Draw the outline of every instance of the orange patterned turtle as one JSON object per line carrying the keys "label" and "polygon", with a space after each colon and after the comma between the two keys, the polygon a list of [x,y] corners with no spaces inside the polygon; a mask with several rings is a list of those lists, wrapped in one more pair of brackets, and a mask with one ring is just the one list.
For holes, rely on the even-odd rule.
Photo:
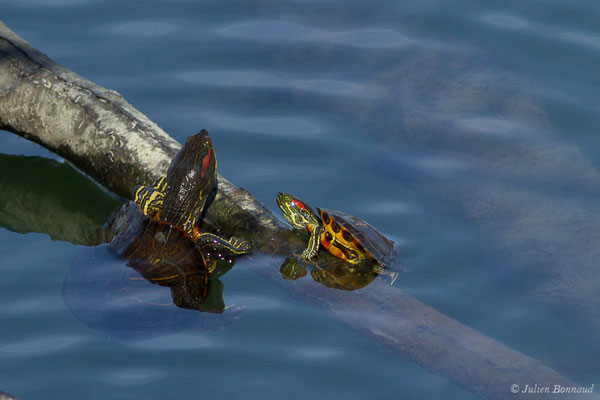
{"label": "orange patterned turtle", "polygon": [[352,264],[357,264],[369,260],[386,267],[390,262],[394,255],[393,241],[386,238],[374,228],[360,218],[336,211],[317,208],[316,214],[310,206],[296,197],[286,193],[277,193],[277,203],[286,219],[294,229],[300,230],[307,229],[310,235],[308,245],[302,254],[303,259],[310,260],[317,254],[320,246],[332,255]]}

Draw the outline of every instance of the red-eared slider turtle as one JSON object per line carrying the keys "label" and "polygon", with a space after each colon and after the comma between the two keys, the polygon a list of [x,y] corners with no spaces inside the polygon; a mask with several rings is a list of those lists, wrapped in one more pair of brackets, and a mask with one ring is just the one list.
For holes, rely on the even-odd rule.
{"label": "red-eared slider turtle", "polygon": [[196,224],[204,208],[205,203],[215,184],[217,163],[212,143],[205,129],[201,132],[188,138],[185,144],[172,160],[166,177],[162,177],[149,186],[139,186],[135,188],[133,193],[134,201],[140,208],[143,214],[157,220],[165,222],[182,230],[194,239],[197,245],[202,248],[206,246],[219,250],[228,255],[239,255],[249,253],[251,249],[249,243],[233,238],[226,240],[214,234],[199,231]]}
{"label": "red-eared slider turtle", "polygon": [[[213,147],[207,132],[203,130],[198,134],[190,136],[172,161],[166,177],[158,180],[150,186],[135,188],[133,193],[134,201],[125,204],[113,212],[105,224],[97,230],[92,240],[95,247],[89,247],[73,261],[78,270],[69,272],[74,277],[81,276],[80,271],[86,271],[86,264],[94,264],[96,270],[105,265],[118,267],[118,259],[125,260],[126,265],[150,282],[170,287],[173,301],[178,307],[219,313],[223,311],[222,300],[206,304],[207,297],[211,297],[211,273],[217,264],[216,260],[207,260],[202,249],[218,249],[222,258],[247,253],[251,250],[248,243],[234,238],[227,240],[210,233],[199,232],[196,223],[214,186],[216,178],[216,160]],[[117,282],[118,292],[110,296],[119,296],[129,290],[124,283],[132,283],[134,278],[120,279],[115,274],[106,282]],[[76,286],[69,286],[65,283],[64,290],[74,291],[85,297]],[[72,309],[79,306],[74,303]]]}
{"label": "red-eared slider turtle", "polygon": [[[143,232],[138,226],[142,226],[144,220],[149,219],[153,224],[157,224],[154,239],[156,243],[164,243],[160,253],[152,246],[134,252],[131,256],[152,258],[162,260],[164,255],[168,260],[174,255],[180,255],[180,246],[191,240],[201,249],[211,248],[216,250],[225,257],[250,253],[251,247],[248,242],[234,238],[227,240],[211,233],[201,232],[196,224],[204,208],[205,203],[216,182],[216,158],[212,143],[205,129],[197,134],[190,136],[182,148],[173,158],[166,177],[162,177],[149,186],[137,186],[133,192],[133,201],[112,213],[106,224],[96,232],[93,245],[105,242],[113,242],[113,246],[120,255],[126,248],[116,244],[134,242]],[[169,238],[176,233],[176,239]]]}
{"label": "red-eared slider turtle", "polygon": [[333,255],[347,262],[354,264],[370,261],[377,263],[384,267],[388,266],[394,254],[393,241],[389,240],[371,226],[361,219],[338,211],[328,210],[317,208],[317,215],[308,204],[289,194],[283,193],[278,193],[277,202],[286,220],[297,230],[308,230],[310,237],[307,247],[302,254],[303,259],[310,260],[317,255],[320,246]]}

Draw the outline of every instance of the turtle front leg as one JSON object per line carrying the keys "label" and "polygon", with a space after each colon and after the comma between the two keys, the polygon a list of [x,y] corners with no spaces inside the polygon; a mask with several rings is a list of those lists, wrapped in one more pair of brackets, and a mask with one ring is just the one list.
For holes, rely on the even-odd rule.
{"label": "turtle front leg", "polygon": [[319,248],[320,242],[320,238],[325,229],[321,226],[314,226],[314,224],[312,229],[307,248],[303,252],[301,257],[305,260],[310,261],[313,257],[317,255]]}
{"label": "turtle front leg", "polygon": [[209,248],[222,253],[227,257],[231,257],[240,255],[250,253],[252,249],[250,243],[244,240],[233,237],[229,241],[211,233],[201,232],[196,240],[196,245],[203,250]]}
{"label": "turtle front leg", "polygon": [[134,202],[138,204],[142,210],[143,214],[151,218],[159,216],[164,200],[164,196],[166,192],[167,184],[166,179],[163,177],[154,181],[151,186],[136,186],[133,192],[133,196]]}

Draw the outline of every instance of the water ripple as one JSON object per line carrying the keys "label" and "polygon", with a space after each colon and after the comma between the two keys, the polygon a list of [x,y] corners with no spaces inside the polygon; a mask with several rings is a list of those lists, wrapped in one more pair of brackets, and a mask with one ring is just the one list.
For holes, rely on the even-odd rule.
{"label": "water ripple", "polygon": [[329,360],[341,357],[344,353],[343,349],[327,346],[299,346],[288,349],[288,354],[292,357],[298,360],[311,361],[318,361]]}
{"label": "water ripple", "polygon": [[398,215],[413,215],[418,213],[422,213],[422,208],[417,205],[402,201],[384,200],[372,201],[364,205],[363,209],[366,214],[375,215],[395,216]]}
{"label": "water ripple", "polygon": [[167,376],[167,372],[163,370],[146,368],[123,368],[103,374],[101,379],[110,385],[121,386],[141,386],[150,383]]}
{"label": "water ripple", "polygon": [[28,298],[20,300],[16,300],[11,303],[9,302],[4,303],[2,308],[0,308],[0,315],[19,315],[32,314],[41,315],[46,314],[64,309],[64,304],[58,297],[52,296],[38,296],[34,298]]}
{"label": "water ripple", "polygon": [[79,344],[83,341],[81,337],[72,335],[45,335],[42,336],[30,338],[17,342],[4,344],[0,346],[0,356],[10,356],[21,357],[28,354],[40,355],[44,353],[61,352],[68,348]]}
{"label": "water ripple", "polygon": [[448,155],[427,155],[423,154],[419,156],[404,156],[396,161],[400,163],[436,177],[448,177],[457,175],[470,169],[469,168],[468,164]]}
{"label": "water ripple", "polygon": [[600,50],[600,36],[595,35],[581,32],[566,31],[558,35],[564,40],[578,45],[590,47],[596,50]]}
{"label": "water ripple", "polygon": [[[314,177],[317,176],[321,179],[325,180],[335,178],[335,171],[331,169],[325,169],[319,165],[308,166],[305,162],[288,160],[286,163],[279,163],[275,169],[273,166],[266,166],[260,162],[245,162],[245,169],[239,173],[238,178],[246,184],[253,183],[271,183],[275,180],[284,182],[289,180],[293,175],[295,183],[304,182],[309,182],[314,181]],[[302,171],[301,175],[298,171]]]}
{"label": "water ripple", "polygon": [[502,118],[481,116],[481,117],[458,118],[454,121],[458,129],[463,133],[469,132],[480,135],[499,138],[517,138],[530,140],[539,132],[532,127],[528,127],[518,121]]}
{"label": "water ripple", "polygon": [[585,47],[591,48],[595,50],[600,50],[600,36],[585,32],[569,29],[562,29],[554,25],[550,26],[523,19],[512,15],[497,13],[482,15],[481,19],[484,23],[501,29],[517,31],[525,31],[529,34],[540,36],[548,39],[560,41]]}
{"label": "water ripple", "polygon": [[394,30],[382,28],[373,28],[342,31],[326,31],[286,21],[253,21],[233,25],[220,29],[216,32],[228,37],[276,42],[331,42],[343,44],[349,46],[372,48],[383,48],[407,46],[414,41]]}
{"label": "water ripple", "polygon": [[205,70],[201,71],[190,71],[178,73],[177,78],[193,83],[212,86],[237,88],[244,87],[253,88],[284,89],[323,94],[341,96],[354,96],[364,98],[368,98],[379,97],[380,89],[371,85],[364,85],[344,80],[326,79],[312,79],[259,71],[245,70]]}
{"label": "water ripple", "polygon": [[229,304],[239,304],[243,305],[246,309],[250,311],[255,310],[260,310],[260,311],[276,309],[282,307],[282,303],[274,298],[267,298],[269,297],[250,295],[238,296],[233,296],[228,297]]}
{"label": "water ripple", "polygon": [[207,123],[222,128],[268,135],[304,137],[317,135],[323,132],[324,128],[306,119],[279,116],[251,117],[243,117],[236,114],[222,113],[215,112],[203,116]]}
{"label": "water ripple", "polygon": [[134,346],[146,349],[157,350],[187,350],[211,347],[214,344],[210,340],[197,334],[173,334],[137,342]]}
{"label": "water ripple", "polygon": [[316,29],[298,24],[282,21],[252,21],[231,25],[217,30],[216,32],[229,37],[257,40],[272,41],[300,41],[317,40],[322,34]]}
{"label": "water ripple", "polygon": [[487,14],[482,17],[482,20],[487,23],[494,26],[510,30],[527,30],[532,28],[531,23],[522,19],[518,17],[504,14]]}
{"label": "water ripple", "polygon": [[413,41],[397,32],[387,29],[362,29],[360,30],[348,31],[336,33],[335,38],[340,42],[350,46],[367,47],[371,48],[380,47],[394,47],[410,45]]}
{"label": "water ripple", "polygon": [[128,36],[141,37],[153,37],[170,35],[180,29],[177,25],[171,23],[156,21],[145,21],[141,22],[131,22],[116,24],[107,29],[115,34]]}

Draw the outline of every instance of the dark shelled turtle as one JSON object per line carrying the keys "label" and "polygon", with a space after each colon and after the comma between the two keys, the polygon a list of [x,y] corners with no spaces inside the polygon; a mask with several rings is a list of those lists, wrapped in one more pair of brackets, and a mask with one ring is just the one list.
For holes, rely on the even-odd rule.
{"label": "dark shelled turtle", "polygon": [[196,224],[204,208],[205,202],[215,186],[217,164],[214,150],[206,129],[188,138],[185,144],[172,160],[166,177],[162,177],[149,186],[139,186],[135,188],[133,193],[134,201],[140,208],[143,214],[153,219],[165,222],[182,230],[194,239],[197,245],[202,248],[208,246],[227,255],[239,255],[249,253],[251,249],[249,243],[239,239],[233,238],[226,240],[214,234],[200,231]]}
{"label": "dark shelled turtle", "polygon": [[301,255],[303,259],[310,260],[317,255],[320,245],[332,255],[352,264],[358,264],[367,261],[371,261],[384,267],[388,266],[395,255],[393,246],[394,242],[386,238],[374,228],[360,218],[336,211],[317,208],[317,215],[308,204],[289,194],[283,193],[277,193],[277,203],[286,219],[296,230],[308,230],[310,235],[308,246]]}
{"label": "dark shelled turtle", "polygon": [[[208,197],[214,187],[216,178],[216,160],[212,144],[207,132],[203,130],[198,134],[190,136],[182,148],[173,159],[166,177],[158,180],[149,186],[135,188],[133,194],[134,200],[123,205],[113,212],[105,224],[95,232],[91,241],[94,247],[88,247],[74,261],[81,270],[86,270],[86,263],[115,264],[115,260],[124,260],[125,264],[150,282],[170,287],[173,301],[178,307],[219,313],[223,311],[222,299],[210,305],[204,303],[210,292],[210,276],[217,264],[217,260],[205,258],[202,250],[217,249],[221,259],[247,253],[251,250],[248,243],[234,238],[227,240],[210,233],[200,232],[196,225]],[[109,281],[119,281],[118,290],[123,291],[127,287],[122,283],[133,280],[110,277]]]}
{"label": "dark shelled turtle", "polygon": [[[201,232],[196,225],[209,195],[213,190],[216,179],[216,158],[212,143],[206,130],[202,130],[199,134],[190,136],[182,148],[173,158],[166,177],[162,177],[149,186],[137,186],[133,192],[133,201],[116,210],[102,227],[93,235],[92,244],[111,243],[117,254],[128,259],[137,258],[141,260],[154,259],[170,263],[177,262],[177,257],[195,257],[199,260],[199,255],[181,254],[183,248],[192,250],[194,246],[200,249],[216,249],[223,257],[234,256],[249,253],[251,248],[247,242],[234,238],[227,240],[211,233]],[[139,242],[137,249],[126,251],[128,244],[132,243]],[[150,227],[155,236],[149,236],[146,231]]]}

